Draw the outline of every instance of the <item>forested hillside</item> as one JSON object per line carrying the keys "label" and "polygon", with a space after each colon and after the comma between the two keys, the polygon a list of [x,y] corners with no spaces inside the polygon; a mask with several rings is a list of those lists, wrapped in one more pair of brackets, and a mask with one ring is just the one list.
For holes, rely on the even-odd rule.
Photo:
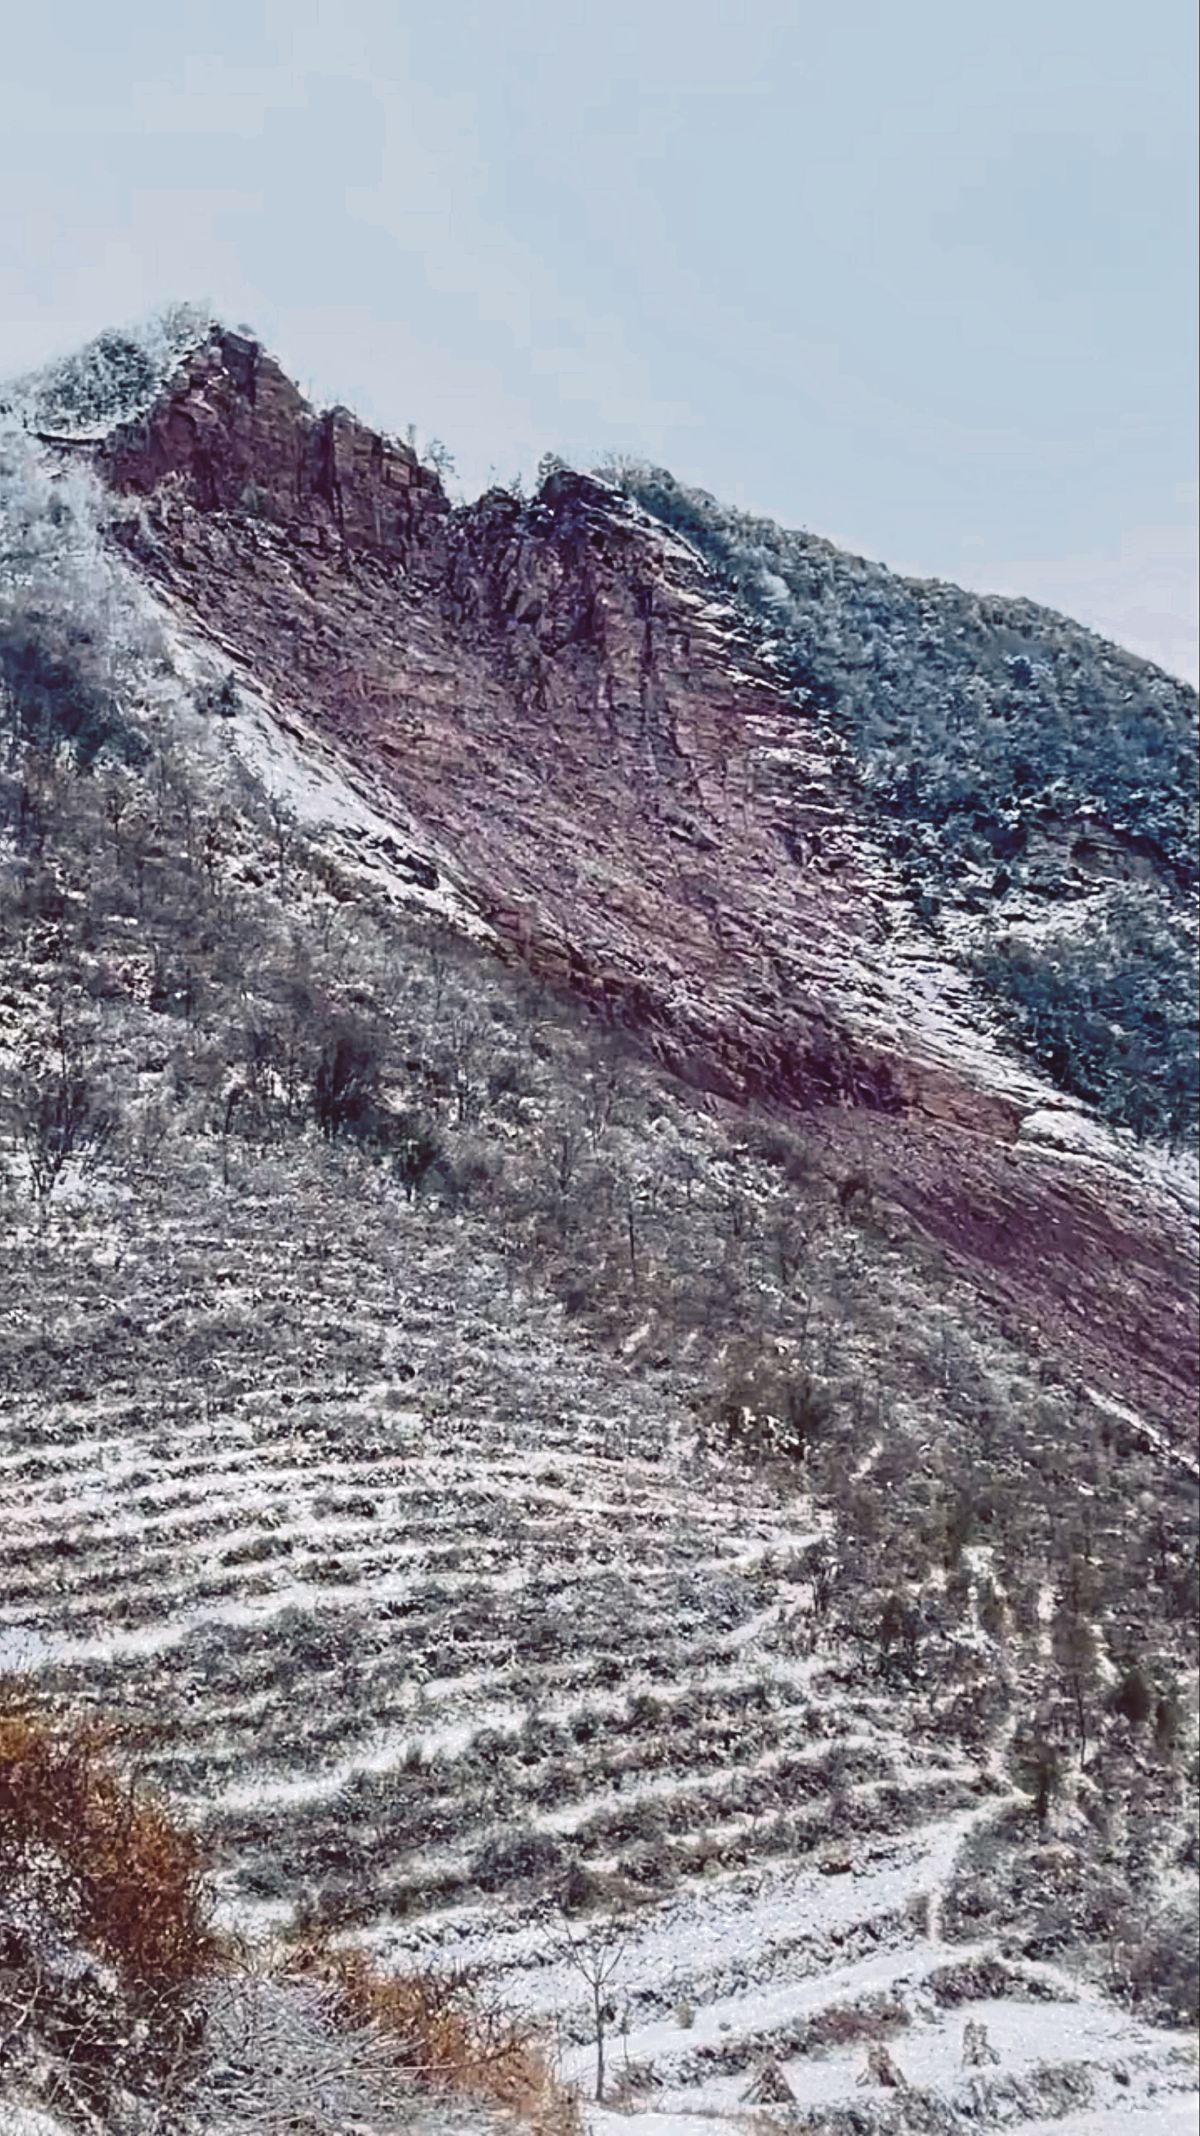
{"label": "forested hillside", "polygon": [[811,535],[733,510],[657,468],[624,462],[609,470],[629,495],[695,545],[758,623],[800,706],[821,715],[844,741],[864,802],[876,812],[920,912],[931,922],[973,915],[966,954],[1002,1006],[1014,1034],[1055,1077],[1118,1123],[1172,1141],[1195,1138],[1197,1065],[1195,889],[1200,861],[1200,781],[1195,694],[1188,686],[1033,602],[969,593],[943,582],[910,580]]}

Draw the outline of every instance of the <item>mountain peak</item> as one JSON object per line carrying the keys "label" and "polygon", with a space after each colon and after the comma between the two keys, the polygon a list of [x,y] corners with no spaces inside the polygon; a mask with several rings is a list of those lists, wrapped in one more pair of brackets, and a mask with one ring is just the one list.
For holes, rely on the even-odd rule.
{"label": "mountain peak", "polygon": [[316,411],[260,342],[243,331],[212,324],[203,338],[184,350],[152,403],[109,431],[98,449],[104,476],[116,489],[149,495],[169,480],[179,497],[205,512],[239,513],[288,528],[310,541],[343,544],[403,563],[412,559],[420,523],[448,511],[438,474],[421,462],[411,444],[371,430],[342,406]]}

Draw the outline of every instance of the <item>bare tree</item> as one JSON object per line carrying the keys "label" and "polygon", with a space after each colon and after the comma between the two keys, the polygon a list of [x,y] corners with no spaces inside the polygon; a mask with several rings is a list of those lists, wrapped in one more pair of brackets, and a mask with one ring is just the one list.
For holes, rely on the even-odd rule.
{"label": "bare tree", "polygon": [[393,1123],[389,1142],[396,1172],[402,1184],[407,1202],[412,1203],[443,1155],[442,1145],[432,1122],[418,1111],[409,1111],[399,1116]]}
{"label": "bare tree", "polygon": [[1058,1602],[1051,1624],[1052,1651],[1073,1716],[1080,1766],[1086,1763],[1091,1705],[1099,1680],[1099,1646],[1094,1619],[1098,1606],[1092,1567],[1073,1552],[1064,1571]]}
{"label": "bare tree", "polygon": [[13,1083],[10,1103],[16,1138],[24,1153],[33,1196],[43,1217],[67,1166],[74,1160],[83,1172],[93,1167],[105,1153],[118,1124],[116,1113],[102,1102],[89,1070],[83,1037],[68,1022],[62,1001],[57,1004],[50,1046],[28,1054]]}
{"label": "bare tree", "polygon": [[595,2043],[595,2100],[603,2103],[606,2077],[606,2046],[609,2028],[617,2016],[611,1989],[628,1949],[629,1931],[627,1922],[617,1913],[590,1920],[585,1926],[576,1926],[567,1920],[563,1929],[564,1948],[568,1961],[586,1983],[591,1998]]}
{"label": "bare tree", "polygon": [[297,845],[297,824],[294,812],[284,799],[276,793],[268,792],[266,796],[266,808],[275,847],[277,878],[281,888],[286,884],[289,862]]}
{"label": "bare tree", "polygon": [[560,1222],[566,1220],[568,1199],[580,1199],[585,1205],[590,1199],[588,1178],[581,1170],[587,1145],[586,1133],[581,1120],[571,1111],[565,1110],[544,1123],[535,1160],[538,1182],[544,1192],[556,1206]]}
{"label": "bare tree", "polygon": [[581,1088],[581,1097],[588,1129],[594,1142],[600,1141],[607,1132],[612,1120],[615,1106],[622,1095],[624,1086],[621,1060],[610,1042],[596,1041],[592,1048]]}

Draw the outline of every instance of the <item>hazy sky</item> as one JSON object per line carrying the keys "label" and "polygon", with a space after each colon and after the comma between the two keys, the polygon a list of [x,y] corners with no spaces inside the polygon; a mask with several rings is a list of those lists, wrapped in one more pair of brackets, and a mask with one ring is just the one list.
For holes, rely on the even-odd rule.
{"label": "hazy sky", "polygon": [[318,399],[342,399],[382,426],[442,436],[468,490],[531,469],[547,447],[587,463],[612,447],[649,455],[725,497],[907,569],[1031,595],[1072,612],[1178,672],[1196,674],[1196,26],[1188,0],[606,0],[211,0],[65,0],[7,10],[0,75],[0,375],[27,367],[176,297],[207,299],[227,319],[252,324]]}

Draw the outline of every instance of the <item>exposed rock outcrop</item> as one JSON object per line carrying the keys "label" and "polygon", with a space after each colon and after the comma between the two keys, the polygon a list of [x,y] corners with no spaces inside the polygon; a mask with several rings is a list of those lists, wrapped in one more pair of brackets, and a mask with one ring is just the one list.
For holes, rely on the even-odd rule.
{"label": "exposed rock outcrop", "polygon": [[437,554],[438,532],[449,510],[439,483],[407,444],[375,434],[342,407],[315,413],[280,368],[251,338],[220,328],[186,361],[171,390],[138,422],[115,433],[100,452],[101,464],[114,486],[153,495],[169,479],[181,502],[199,510],[265,518],[311,547],[333,550],[345,545],[401,565]]}
{"label": "exposed rock outcrop", "polygon": [[391,805],[449,855],[511,953],[642,1034],[666,1067],[716,1099],[803,1110],[834,1167],[867,1172],[883,1205],[899,1206],[998,1304],[1127,1400],[1164,1416],[1187,1410],[1195,1284],[1184,1216],[1132,1166],[1029,1139],[1048,1094],[994,1046],[982,1007],[913,932],[820,721],[795,705],[689,548],[600,482],[561,472],[531,505],[499,491],[457,511],[408,446],[374,435],[341,409],[318,415],[254,341],[219,330],[189,357],[148,417],[112,435],[98,452],[105,479],[146,503],[123,527],[131,553],[158,588],[233,654],[274,702],[339,745],[384,812]]}

